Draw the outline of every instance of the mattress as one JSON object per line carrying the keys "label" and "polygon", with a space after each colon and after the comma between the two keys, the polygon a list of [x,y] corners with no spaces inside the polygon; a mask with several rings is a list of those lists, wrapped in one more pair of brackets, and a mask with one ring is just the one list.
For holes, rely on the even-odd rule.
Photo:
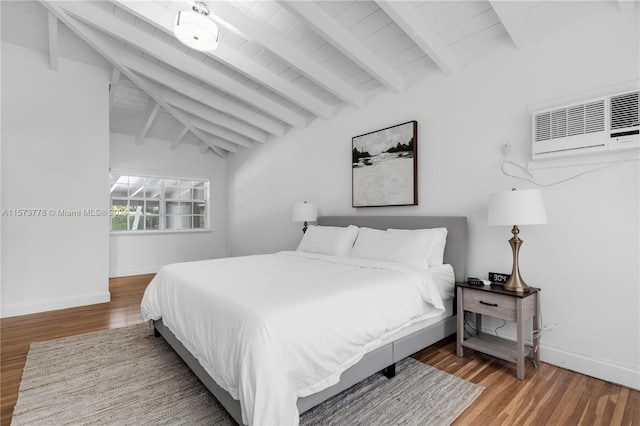
{"label": "mattress", "polygon": [[451,299],[444,299],[443,303],[445,310],[442,312],[436,315],[414,323],[396,332],[391,334],[381,341],[380,344],[372,348],[370,352],[389,343],[410,335],[418,331],[426,328],[454,315],[455,308],[454,299],[450,298]]}

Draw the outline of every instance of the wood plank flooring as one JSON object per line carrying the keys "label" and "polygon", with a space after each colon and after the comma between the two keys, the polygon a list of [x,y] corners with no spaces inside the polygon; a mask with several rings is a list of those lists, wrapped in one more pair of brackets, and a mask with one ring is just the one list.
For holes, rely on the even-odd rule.
{"label": "wood plank flooring", "polygon": [[1,414],[0,426],[10,425],[12,411],[16,402],[22,373],[30,343],[131,325],[141,323],[140,304],[143,293],[154,274],[111,279],[109,284],[111,295],[111,302],[81,307],[22,316],[0,319],[0,408]]}
{"label": "wood plank flooring", "polygon": [[[486,388],[480,397],[455,421],[455,425],[640,425],[640,392],[543,363],[537,369],[527,362],[525,381],[515,379],[515,365],[492,357],[466,350],[464,359],[455,356],[455,339],[447,338],[416,354],[414,358]],[[23,368],[30,343],[135,324],[142,322],[139,307],[143,292],[154,274],[110,279],[111,302],[97,305],[1,319],[0,324],[1,426],[9,425],[16,400]]]}

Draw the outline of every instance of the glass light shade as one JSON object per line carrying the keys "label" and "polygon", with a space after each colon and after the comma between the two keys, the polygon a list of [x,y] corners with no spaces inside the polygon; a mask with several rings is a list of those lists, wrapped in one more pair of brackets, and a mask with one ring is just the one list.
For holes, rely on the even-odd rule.
{"label": "glass light shade", "polygon": [[216,24],[207,16],[195,11],[180,11],[177,16],[174,28],[174,34],[178,40],[187,46],[195,50],[202,51],[212,51],[216,49],[218,45],[218,40],[219,30]]}
{"label": "glass light shade", "polygon": [[491,225],[508,225],[512,226],[517,225],[547,224],[547,218],[540,190],[535,189],[527,190],[515,190],[497,193],[491,195],[489,200],[488,217],[488,223]]}
{"label": "glass light shade", "polygon": [[292,219],[293,221],[306,222],[313,221],[317,220],[317,207],[310,203],[304,202],[294,204],[293,208]]}

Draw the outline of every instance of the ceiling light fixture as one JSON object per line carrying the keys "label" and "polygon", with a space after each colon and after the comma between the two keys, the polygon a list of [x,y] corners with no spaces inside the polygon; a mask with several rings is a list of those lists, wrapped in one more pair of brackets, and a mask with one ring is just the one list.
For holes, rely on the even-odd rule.
{"label": "ceiling light fixture", "polygon": [[174,28],[174,34],[179,41],[192,49],[200,51],[213,51],[218,47],[219,28],[209,17],[209,10],[206,4],[202,2],[196,2],[193,6],[191,11],[179,11],[176,18],[176,22]]}

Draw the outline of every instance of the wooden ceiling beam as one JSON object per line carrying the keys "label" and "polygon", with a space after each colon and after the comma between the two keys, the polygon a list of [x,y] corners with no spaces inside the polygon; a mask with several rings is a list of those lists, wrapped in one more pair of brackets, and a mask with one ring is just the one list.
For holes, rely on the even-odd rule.
{"label": "wooden ceiling beam", "polygon": [[376,0],[377,4],[437,65],[446,74],[454,74],[458,68],[456,56],[449,47],[436,32],[427,25],[422,17],[416,12],[415,8],[410,2],[404,1],[388,1]]}
{"label": "wooden ceiling beam", "polygon": [[192,131],[201,141],[208,145],[211,149],[215,151],[214,147],[216,148],[220,147],[229,152],[234,153],[238,153],[238,145],[206,133],[199,129],[195,128]]}
{"label": "wooden ceiling beam", "polygon": [[136,144],[141,145],[146,137],[150,128],[158,113],[160,108],[159,104],[152,100],[150,100],[145,113],[145,118],[141,129],[136,138]]}
{"label": "wooden ceiling beam", "polygon": [[199,117],[222,129],[226,129],[229,135],[234,135],[238,136],[237,140],[239,145],[247,147],[251,146],[250,142],[251,140],[262,143],[265,143],[267,139],[265,133],[256,133],[256,129],[241,122],[237,122],[232,126],[219,124],[231,119],[225,116],[221,113],[206,106],[172,91],[166,90],[163,94],[164,99],[170,104],[182,110]]}
{"label": "wooden ceiling beam", "polygon": [[295,1],[291,2],[281,1],[282,6],[301,17],[307,25],[345,55],[388,88],[400,93],[404,91],[405,84],[401,75],[392,68],[384,61],[365,46],[347,30],[315,3],[310,1]]}
{"label": "wooden ceiling beam", "polygon": [[238,152],[238,145],[227,140],[222,139],[208,134],[195,127],[192,122],[193,118],[189,116],[185,113],[167,104],[168,111],[182,123],[183,122],[188,123],[189,131],[195,135],[199,140],[209,146],[216,153],[221,149],[227,152],[235,153]]}
{"label": "wooden ceiling beam", "polygon": [[162,99],[150,90],[142,79],[122,65],[119,59],[122,50],[116,42],[108,38],[97,30],[83,23],[72,17],[61,7],[59,2],[41,0],[41,4],[50,12],[52,13],[71,30],[94,49],[135,84],[156,102],[173,115],[179,122],[190,130],[200,139],[204,142],[210,145],[211,149],[223,159],[227,157],[227,150],[217,146],[209,139],[190,124],[187,117],[177,111],[172,112],[173,109]]}
{"label": "wooden ceiling beam", "polygon": [[[346,103],[359,108],[363,106],[365,102],[363,94],[340,78],[313,60],[260,23],[255,21],[227,2],[221,1],[209,2],[210,16],[213,20],[229,29],[247,40],[262,46],[277,55],[282,60],[314,82]],[[190,7],[190,2],[182,0],[186,9]]]}
{"label": "wooden ceiling beam", "polygon": [[[316,115],[329,120],[334,115],[331,107],[305,91],[295,86],[278,75],[264,68],[245,56],[221,43],[215,51],[202,53],[223,63],[257,82],[261,85],[275,92]],[[115,0],[116,4],[136,17],[173,36],[173,31],[175,19],[175,15],[166,9],[152,2],[131,1]]]}
{"label": "wooden ceiling beam", "polygon": [[158,38],[129,24],[89,2],[69,1],[65,2],[55,2],[63,9],[97,29],[115,38],[133,46],[155,58],[235,97],[295,127],[302,128],[306,127],[307,121],[306,117],[295,112],[246,86],[223,73],[190,56],[174,46],[160,42]]}
{"label": "wooden ceiling beam", "polygon": [[520,16],[513,11],[513,6],[507,2],[496,0],[489,0],[489,3],[505,28],[510,38],[517,49],[524,49],[528,44],[528,37],[526,31],[527,27]]}
{"label": "wooden ceiling beam", "polygon": [[174,90],[179,93],[206,105],[216,110],[221,111],[237,119],[250,124],[255,127],[267,133],[282,137],[286,132],[287,128],[283,125],[263,115],[259,114],[254,111],[220,96],[217,96],[206,90],[201,86],[186,80],[169,71],[156,66],[146,60],[127,52],[122,52],[122,63],[129,68],[138,73],[148,78]]}
{"label": "wooden ceiling beam", "polygon": [[230,141],[243,148],[252,148],[251,140],[248,139],[236,134],[234,134],[228,130],[214,124],[202,118],[198,117],[192,117],[191,122],[193,126],[214,136],[216,136],[228,141]]}
{"label": "wooden ceiling beam", "polygon": [[[215,112],[203,105],[183,97],[165,88],[159,84],[145,79],[144,84],[159,97],[163,99],[168,106],[174,113],[185,114],[186,119],[193,128],[199,130],[206,130],[209,134],[219,138],[218,140],[225,140],[224,149],[228,149],[229,145],[234,148],[231,152],[236,152],[238,147],[246,148],[251,147],[251,139],[223,127],[211,123],[206,120],[211,112]],[[205,120],[209,125],[204,125]],[[226,144],[231,143],[231,145]]]}

